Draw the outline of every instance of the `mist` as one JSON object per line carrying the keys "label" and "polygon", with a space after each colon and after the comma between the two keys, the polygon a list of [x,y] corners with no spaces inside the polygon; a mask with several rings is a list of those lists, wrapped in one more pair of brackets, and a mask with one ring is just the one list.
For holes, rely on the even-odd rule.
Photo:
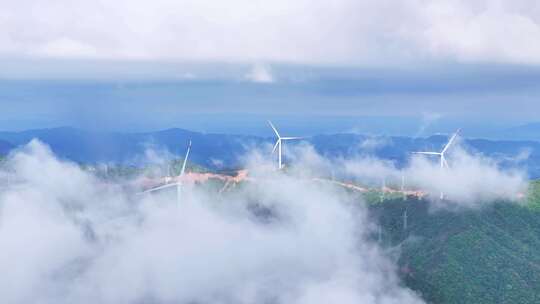
{"label": "mist", "polygon": [[[173,192],[164,192],[153,195],[140,195],[128,185],[108,183],[79,168],[76,164],[56,158],[48,147],[36,140],[8,156],[2,176],[9,176],[9,183],[0,193],[0,302],[7,303],[339,303],[424,303],[418,295],[400,284],[395,263],[369,236],[374,227],[364,203],[355,196],[332,186],[325,186],[294,175],[278,174],[269,169],[273,163],[256,156],[249,156],[250,169],[257,177],[236,191],[220,195],[186,182],[179,205]],[[321,159],[314,152],[312,160]]]}
{"label": "mist", "polygon": [[[406,190],[419,190],[426,194],[426,198],[431,201],[431,206],[435,209],[439,208],[448,209],[477,208],[498,201],[503,201],[520,203],[527,192],[528,182],[527,176],[523,168],[504,168],[499,164],[501,160],[488,157],[477,152],[471,151],[460,144],[450,149],[446,157],[449,164],[448,168],[441,169],[438,156],[427,157],[413,154],[404,166],[398,167],[394,162],[377,158],[369,155],[359,155],[350,159],[341,159],[336,161],[336,166],[346,176],[351,177],[358,182],[380,188],[383,182],[395,189],[400,189],[403,177],[405,182],[404,186]],[[440,192],[444,192],[445,200],[439,200]]]}

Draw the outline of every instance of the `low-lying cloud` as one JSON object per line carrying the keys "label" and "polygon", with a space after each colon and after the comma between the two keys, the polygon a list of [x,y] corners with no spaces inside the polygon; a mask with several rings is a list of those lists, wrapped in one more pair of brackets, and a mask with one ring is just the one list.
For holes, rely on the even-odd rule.
{"label": "low-lying cloud", "polygon": [[473,155],[459,149],[453,153],[453,157],[449,160],[451,163],[450,169],[442,170],[436,165],[424,158],[414,157],[407,173],[413,183],[419,184],[429,191],[433,192],[438,190],[448,194],[449,198],[453,201],[460,202],[467,205],[472,205],[481,204],[498,200],[510,200],[514,201],[518,200],[520,194],[525,194],[527,187],[526,177],[523,172],[516,170],[504,170],[500,169],[495,161],[489,158],[478,155]]}
{"label": "low-lying cloud", "polygon": [[[249,182],[241,189],[221,195],[187,184],[179,206],[173,193],[164,192],[153,195],[139,195],[122,185],[107,183],[82,170],[75,164],[57,159],[46,146],[35,141],[10,155],[7,161],[12,178],[9,185],[0,192],[0,302],[7,303],[380,303],[423,303],[419,296],[399,283],[394,263],[369,239],[370,225],[365,207],[344,192],[289,175],[259,172],[258,180]],[[263,162],[260,167],[271,167]]]}
{"label": "low-lying cloud", "polygon": [[[446,157],[449,167],[441,169],[439,155],[420,155],[410,154],[405,163],[399,166],[396,162],[386,159],[381,159],[370,153],[363,153],[350,158],[338,157],[332,158],[321,156],[310,144],[302,143],[291,146],[285,146],[286,162],[289,166],[289,171],[296,176],[311,177],[323,174],[326,177],[354,183],[363,187],[380,189],[384,184],[394,190],[400,190],[404,181],[404,190],[411,192],[423,193],[430,202],[433,209],[441,208],[453,210],[459,210],[463,208],[477,208],[498,201],[520,202],[527,195],[528,179],[525,170],[516,163],[509,163],[504,159],[491,158],[480,153],[467,150],[458,138],[454,144],[447,152]],[[441,191],[444,196],[444,200],[440,200]]]}
{"label": "low-lying cloud", "polygon": [[[458,146],[450,150],[446,157],[450,168],[440,168],[439,156],[412,156],[403,168],[397,168],[393,162],[368,156],[362,156],[349,160],[342,160],[339,164],[343,169],[344,173],[349,175],[361,182],[376,183],[386,178],[397,189],[401,187],[402,176],[405,180],[405,188],[424,191],[433,202],[433,207],[453,208],[458,207],[466,207],[475,208],[498,200],[519,201],[522,196],[526,194],[528,181],[526,175],[522,170],[510,168],[501,168],[496,160],[477,153],[470,152]],[[444,193],[445,198],[444,202],[439,200],[440,192]]]}
{"label": "low-lying cloud", "polygon": [[274,82],[274,78],[272,74],[271,70],[268,66],[261,64],[255,64],[251,69],[246,75],[245,78],[249,81],[257,83],[272,83]]}

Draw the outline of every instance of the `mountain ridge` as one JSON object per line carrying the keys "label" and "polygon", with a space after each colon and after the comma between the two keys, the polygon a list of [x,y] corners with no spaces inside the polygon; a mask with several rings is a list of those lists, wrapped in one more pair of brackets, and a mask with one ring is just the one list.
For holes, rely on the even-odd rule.
{"label": "mountain ridge", "polygon": [[[6,154],[15,147],[23,145],[35,138],[47,144],[59,157],[82,163],[122,163],[137,164],[148,149],[154,149],[172,157],[178,157],[184,154],[188,141],[193,141],[192,161],[213,169],[237,167],[242,163],[241,156],[246,154],[251,148],[265,149],[274,143],[274,135],[269,128],[267,137],[247,135],[212,133],[203,133],[180,128],[171,128],[157,131],[139,132],[120,132],[96,131],[64,126],[63,127],[17,131],[0,131],[0,153]],[[429,149],[435,151],[443,147],[447,139],[445,135],[433,135],[426,137],[388,136],[375,136],[352,133],[318,134],[304,140],[312,145],[317,152],[330,158],[341,157],[353,157],[364,155],[370,155],[393,161],[398,166],[404,165],[410,157],[410,152]],[[529,170],[529,174],[534,177],[540,176],[540,142],[526,140],[520,141],[468,138],[463,138],[463,144],[468,149],[501,160],[501,166],[519,165]],[[291,142],[287,146],[299,143]]]}

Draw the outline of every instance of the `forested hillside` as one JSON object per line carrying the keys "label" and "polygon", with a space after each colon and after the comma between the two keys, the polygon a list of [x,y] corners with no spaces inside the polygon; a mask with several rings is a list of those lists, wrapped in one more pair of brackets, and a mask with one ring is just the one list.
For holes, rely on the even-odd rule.
{"label": "forested hillside", "polygon": [[500,202],[489,204],[480,210],[446,211],[434,211],[430,210],[428,201],[415,199],[391,199],[371,206],[373,212],[382,226],[382,232],[378,238],[383,246],[399,250],[399,271],[406,285],[422,294],[427,301],[434,303],[540,303],[540,209],[540,184],[536,182],[531,185],[531,197],[521,205],[516,203]]}

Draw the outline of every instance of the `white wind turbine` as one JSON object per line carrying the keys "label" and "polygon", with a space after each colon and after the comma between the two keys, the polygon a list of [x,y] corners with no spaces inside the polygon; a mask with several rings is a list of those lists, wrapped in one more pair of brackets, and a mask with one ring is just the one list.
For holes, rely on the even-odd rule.
{"label": "white wind turbine", "polygon": [[[411,152],[414,154],[432,155],[436,155],[440,157],[440,167],[442,171],[445,168],[449,168],[449,166],[446,160],[445,155],[445,154],[456,138],[460,131],[460,129],[458,129],[452,136],[444,147],[441,151],[442,152]],[[440,198],[442,199],[444,198],[444,194],[441,190]]]}
{"label": "white wind turbine", "polygon": [[408,218],[407,211],[408,207],[407,207],[404,212],[403,217],[403,231],[406,231],[408,226]]}
{"label": "white wind turbine", "polygon": [[405,175],[402,170],[401,179],[401,189],[403,200],[406,200],[407,199],[407,195],[405,191]]}
{"label": "white wind turbine", "polygon": [[278,169],[282,169],[282,141],[287,140],[291,140],[302,139],[302,137],[281,137],[279,133],[271,121],[267,121],[275,133],[277,137],[277,140],[273,148],[272,153],[274,153],[277,147],[278,151]]}
{"label": "white wind turbine", "polygon": [[183,182],[182,178],[185,172],[188,157],[190,152],[191,146],[191,141],[190,139],[188,146],[183,163],[180,174],[177,177],[176,182],[171,183],[160,186],[150,189],[147,190],[141,193],[149,193],[163,189],[168,188],[175,186],[176,186],[177,192],[177,203],[180,204],[181,190]]}
{"label": "white wind turbine", "polygon": [[381,187],[380,202],[383,202],[385,198],[386,181],[385,177],[384,179],[383,177]]}

